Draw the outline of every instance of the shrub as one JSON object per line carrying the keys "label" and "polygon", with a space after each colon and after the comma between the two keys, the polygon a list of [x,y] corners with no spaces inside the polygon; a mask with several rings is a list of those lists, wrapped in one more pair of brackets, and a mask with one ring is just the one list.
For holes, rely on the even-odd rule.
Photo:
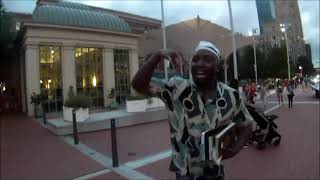
{"label": "shrub", "polygon": [[45,99],[44,95],[41,93],[37,94],[34,92],[33,92],[30,98],[31,98],[31,104],[33,104],[37,106],[41,104]]}
{"label": "shrub", "polygon": [[76,109],[77,108],[86,108],[90,107],[91,103],[91,99],[88,97],[81,94],[79,95],[80,94],[75,95],[74,91],[72,86],[70,86],[68,94],[69,97],[68,98],[65,102],[64,106],[67,107],[71,107]]}

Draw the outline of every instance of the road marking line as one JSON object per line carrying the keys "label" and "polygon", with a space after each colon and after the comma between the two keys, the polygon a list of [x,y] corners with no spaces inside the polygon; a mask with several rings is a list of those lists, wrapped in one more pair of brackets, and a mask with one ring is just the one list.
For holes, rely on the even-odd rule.
{"label": "road marking line", "polygon": [[104,170],[99,170],[93,173],[91,173],[81,176],[78,177],[71,180],[85,180],[93,178],[98,176],[101,175],[111,172],[111,170],[109,169],[102,169]]}
{"label": "road marking line", "polygon": [[[320,102],[310,101],[297,101],[295,102],[294,100],[293,104],[320,104]],[[270,101],[267,103],[274,104],[278,104],[278,101]],[[287,100],[286,102],[285,100],[284,104],[288,104]]]}
{"label": "road marking line", "polygon": [[280,107],[280,105],[277,105],[273,107],[263,112],[266,114]]}
{"label": "road marking line", "polygon": [[78,145],[74,145],[73,140],[74,139],[70,136],[64,136],[66,137],[62,137],[62,140],[72,147],[78,150],[93,160],[103,165],[119,175],[124,177],[128,179],[150,180],[154,178],[152,178],[143,174],[128,167],[124,165],[120,165],[120,166],[116,168],[112,167],[112,159],[98,152],[91,148],[80,142],[79,143]]}
{"label": "road marking line", "polygon": [[156,154],[147,156],[141,159],[136,160],[125,163],[125,165],[131,168],[135,169],[152,163],[170,157],[172,153],[171,149],[164,151]]}

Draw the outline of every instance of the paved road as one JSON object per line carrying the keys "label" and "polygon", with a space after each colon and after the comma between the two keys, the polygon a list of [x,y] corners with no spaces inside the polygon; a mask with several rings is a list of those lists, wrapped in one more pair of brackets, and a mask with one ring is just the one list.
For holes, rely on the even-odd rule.
{"label": "paved road", "polygon": [[[99,179],[174,179],[175,175],[168,170],[170,159],[169,129],[167,120],[117,129],[117,137],[120,168],[111,168],[111,144],[110,131],[103,131],[81,134],[79,138],[81,143],[77,146],[68,144],[70,137],[60,138],[52,134],[35,121],[20,115],[1,115],[1,174],[0,179]],[[320,179],[319,170],[319,116],[320,110],[319,99],[314,98],[312,91],[308,89],[296,91],[295,101],[292,109],[287,109],[286,96],[284,105],[276,108],[277,104],[276,97],[273,95],[268,98],[269,103],[267,109],[274,108],[270,113],[280,116],[276,121],[279,126],[279,132],[283,135],[283,139],[279,147],[269,147],[262,151],[252,147],[244,149],[235,157],[229,160],[225,161],[226,179]]]}

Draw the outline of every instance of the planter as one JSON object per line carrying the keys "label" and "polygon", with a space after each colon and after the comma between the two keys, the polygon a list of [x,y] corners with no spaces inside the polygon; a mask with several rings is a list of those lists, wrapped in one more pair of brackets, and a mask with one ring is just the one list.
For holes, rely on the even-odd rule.
{"label": "planter", "polygon": [[34,105],[34,118],[37,118],[35,119],[40,118],[41,118],[43,113],[42,114],[42,109],[41,105]]}
{"label": "planter", "polygon": [[127,100],[126,102],[126,106],[127,112],[144,112],[152,109],[165,108],[165,104],[163,103],[161,99],[152,97],[154,98],[150,99],[134,100]]}
{"label": "planter", "polygon": [[148,110],[154,109],[165,108],[165,104],[163,102],[160,98],[152,97],[150,102],[150,100],[147,100],[146,107],[147,111]]}
{"label": "planter", "polygon": [[[78,122],[82,122],[88,119],[89,117],[89,108],[79,108],[75,111],[76,115],[76,121]],[[72,112],[73,108],[69,107],[67,107],[63,106],[63,119],[66,121],[72,122],[73,120]]]}

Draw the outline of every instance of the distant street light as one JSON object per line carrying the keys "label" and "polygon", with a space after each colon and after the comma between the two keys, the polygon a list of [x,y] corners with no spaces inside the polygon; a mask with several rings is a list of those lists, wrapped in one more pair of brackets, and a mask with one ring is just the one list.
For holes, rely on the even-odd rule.
{"label": "distant street light", "polygon": [[299,66],[300,74],[301,78],[302,76],[302,68],[303,70],[302,66]]}
{"label": "distant street light", "polygon": [[256,54],[255,40],[254,36],[255,38],[255,34],[258,29],[257,28],[253,28],[251,32],[249,32],[249,35],[252,35],[253,39],[254,56],[254,64],[255,78],[255,82],[257,86],[257,78],[258,80],[257,75],[257,69]]}
{"label": "distant street light", "polygon": [[288,80],[290,80],[290,69],[289,54],[289,48],[288,43],[287,32],[287,28],[286,26],[288,25],[284,24],[280,24],[280,28],[283,33],[284,31],[286,43],[287,55],[288,72]]}

